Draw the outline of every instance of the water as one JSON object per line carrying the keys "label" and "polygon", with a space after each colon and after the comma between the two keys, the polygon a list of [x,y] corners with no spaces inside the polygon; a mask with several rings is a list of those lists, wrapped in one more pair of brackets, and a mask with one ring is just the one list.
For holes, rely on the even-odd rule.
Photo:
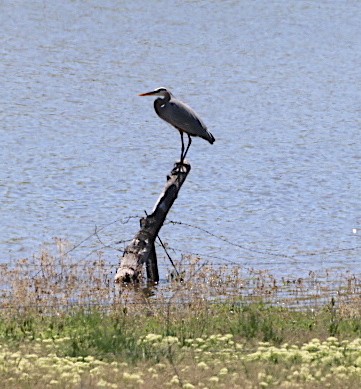
{"label": "water", "polygon": [[[141,98],[136,95],[163,85],[169,87],[177,97],[189,103],[201,116],[217,140],[214,146],[195,138],[188,156],[193,168],[168,218],[200,227],[240,245],[236,247],[192,227],[166,225],[160,235],[175,250],[170,253],[176,259],[183,253],[198,253],[215,264],[231,261],[249,267],[267,269],[279,275],[306,275],[310,271],[332,268],[338,271],[358,272],[361,242],[361,181],[360,169],[361,153],[360,121],[361,5],[358,1],[333,2],[234,1],[221,2],[66,1],[4,1],[0,5],[0,86],[1,117],[0,194],[0,262],[5,263],[38,253],[45,245],[49,250],[56,236],[76,246],[97,229],[119,219],[150,212],[180,151],[179,133],[156,118],[151,98]],[[90,258],[95,250],[101,250],[109,261],[118,262],[117,241],[131,238],[138,229],[138,220],[132,219],[127,223],[114,223],[85,241],[72,252],[73,256]]]}

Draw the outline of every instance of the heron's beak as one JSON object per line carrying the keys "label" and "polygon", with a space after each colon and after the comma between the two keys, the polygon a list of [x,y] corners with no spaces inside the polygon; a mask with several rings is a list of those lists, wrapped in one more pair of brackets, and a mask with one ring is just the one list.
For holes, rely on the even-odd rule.
{"label": "heron's beak", "polygon": [[156,92],[152,91],[150,92],[148,92],[139,94],[139,96],[149,96],[154,94]]}

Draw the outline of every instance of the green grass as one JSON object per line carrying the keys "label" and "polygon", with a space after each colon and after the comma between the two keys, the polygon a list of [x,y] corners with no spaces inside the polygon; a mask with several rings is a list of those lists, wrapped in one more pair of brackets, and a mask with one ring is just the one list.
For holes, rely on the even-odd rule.
{"label": "green grass", "polygon": [[[342,380],[343,387],[357,388],[361,380],[361,331],[359,318],[345,318],[326,307],[316,310],[297,311],[260,304],[240,305],[223,301],[222,303],[204,302],[202,306],[176,305],[152,312],[142,309],[132,312],[114,307],[112,311],[106,313],[96,308],[85,311],[75,309],[67,314],[44,316],[34,312],[12,317],[0,317],[0,377],[7,387],[25,388],[48,387],[56,388],[141,387],[189,387],[227,388],[240,387],[339,387]],[[332,325],[337,319],[337,335]]]}
{"label": "green grass", "polygon": [[[322,339],[335,335],[341,340],[361,337],[361,323],[359,318],[344,318],[330,311],[327,306],[316,310],[299,311],[262,304],[248,304],[235,306],[234,302],[205,303],[201,308],[198,303],[194,310],[191,303],[184,308],[177,305],[163,311],[157,309],[150,315],[148,311],[141,314],[141,306],[138,313],[128,313],[121,309],[105,313],[100,309],[87,310],[75,309],[71,312],[50,316],[42,316],[35,312],[12,317],[0,316],[0,340],[12,343],[42,339],[70,338],[70,343],[63,350],[65,356],[78,357],[96,354],[102,356],[120,356],[128,361],[136,361],[144,357],[136,345],[139,338],[149,333],[155,333],[165,336],[176,336],[182,344],[188,338],[208,337],[213,334],[224,333],[231,334],[249,346],[261,341],[279,345],[286,342],[294,344],[306,342],[315,337]],[[335,331],[335,320],[337,320],[337,330]]]}

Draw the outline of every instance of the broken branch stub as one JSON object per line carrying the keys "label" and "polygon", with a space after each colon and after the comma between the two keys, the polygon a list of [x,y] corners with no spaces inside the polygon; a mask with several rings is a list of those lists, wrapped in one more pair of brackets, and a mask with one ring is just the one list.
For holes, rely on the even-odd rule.
{"label": "broken branch stub", "polygon": [[[142,268],[145,263],[153,269],[148,275],[153,274],[154,279],[149,281],[158,282],[158,271],[156,263],[156,259],[154,246],[154,242],[164,222],[169,211],[178,195],[178,193],[186,178],[191,168],[190,163],[184,162],[182,163],[176,163],[169,177],[167,175],[167,182],[164,189],[155,205],[151,215],[140,219],[140,229],[131,242],[125,249],[120,265],[115,276],[115,282],[120,283],[124,283],[139,282],[142,276]],[[155,263],[149,263],[153,256]]]}

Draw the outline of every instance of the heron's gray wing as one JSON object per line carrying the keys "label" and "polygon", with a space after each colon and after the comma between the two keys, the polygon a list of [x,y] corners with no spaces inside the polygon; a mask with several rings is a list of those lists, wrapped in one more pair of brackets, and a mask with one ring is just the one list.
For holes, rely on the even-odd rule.
{"label": "heron's gray wing", "polygon": [[173,98],[172,100],[159,107],[158,106],[157,114],[163,119],[175,127],[189,134],[194,136],[207,137],[208,132],[206,126],[192,108],[180,101]]}

